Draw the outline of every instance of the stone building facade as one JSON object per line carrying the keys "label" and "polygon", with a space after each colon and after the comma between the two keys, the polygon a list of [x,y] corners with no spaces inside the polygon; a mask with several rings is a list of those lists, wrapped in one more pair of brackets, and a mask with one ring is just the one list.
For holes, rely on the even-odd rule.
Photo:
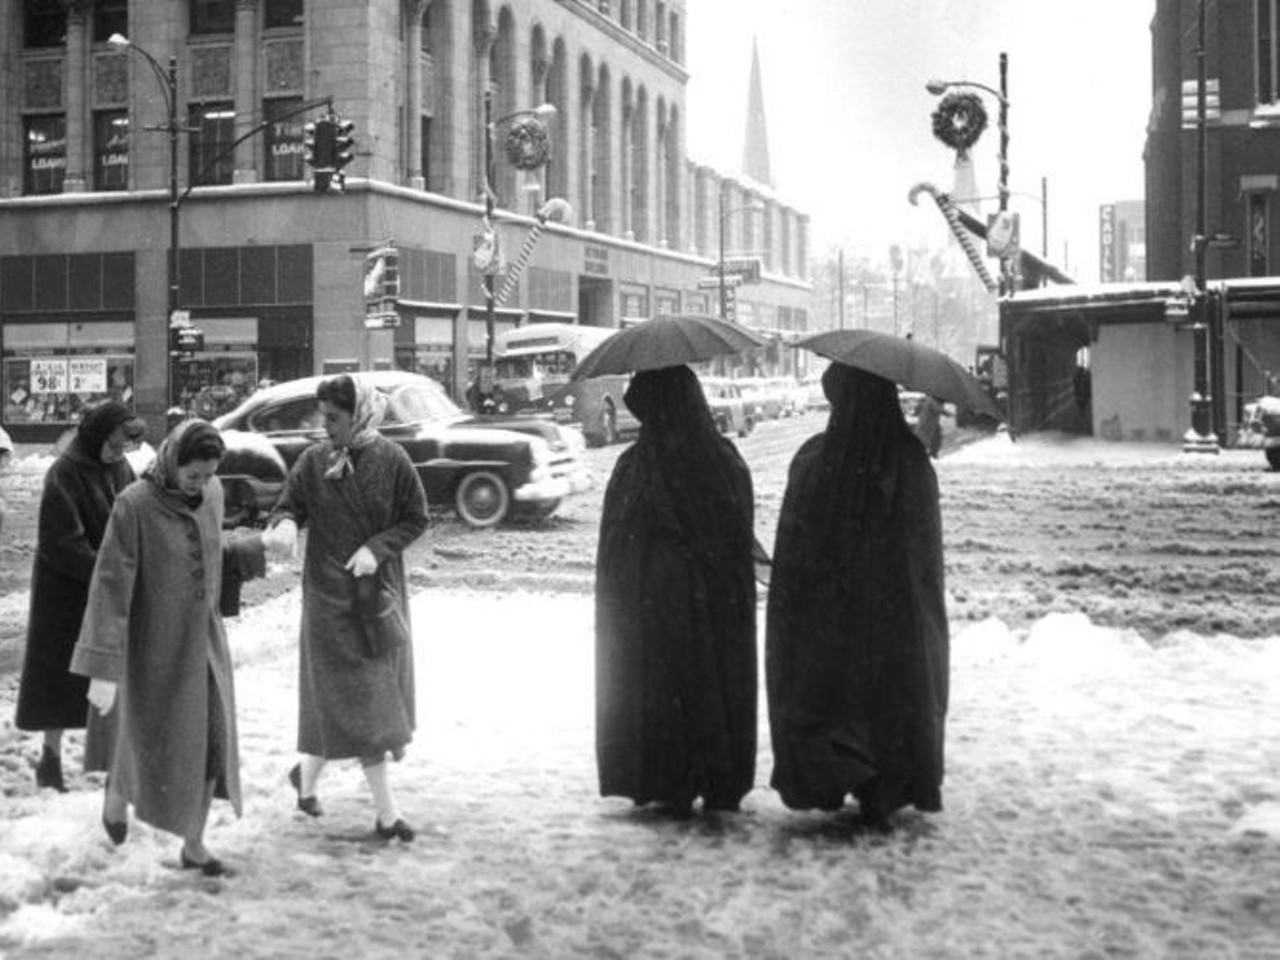
{"label": "stone building facade", "polygon": [[[488,347],[487,296],[472,253],[483,223],[486,156],[492,157],[495,228],[510,270],[524,245],[537,238],[508,298],[495,307],[493,330],[548,319],[611,327],[669,312],[719,312],[719,290],[708,284],[722,256],[761,260],[761,282],[736,288],[736,319],[768,336],[772,347],[749,361],[756,369],[795,370],[796,353],[779,347],[809,326],[807,217],[765,186],[695,164],[686,154],[685,0],[161,0],[0,0],[0,411],[0,422],[19,438],[50,436],[74,421],[78,406],[100,395],[118,395],[157,422],[169,403],[223,404],[258,383],[344,368],[403,367],[434,375],[459,399]],[[355,153],[342,190],[318,195],[303,157],[304,127],[328,106],[354,125]],[[541,103],[557,108],[547,123],[552,160],[540,171],[522,173],[506,162],[505,139],[514,119]],[[364,278],[368,254],[391,243],[397,252],[400,285],[386,326],[367,324]],[[205,335],[201,349],[170,367],[168,320],[172,305]],[[542,226],[535,215],[550,197],[568,200],[573,214]],[[176,294],[169,287],[170,252],[177,252]]]}

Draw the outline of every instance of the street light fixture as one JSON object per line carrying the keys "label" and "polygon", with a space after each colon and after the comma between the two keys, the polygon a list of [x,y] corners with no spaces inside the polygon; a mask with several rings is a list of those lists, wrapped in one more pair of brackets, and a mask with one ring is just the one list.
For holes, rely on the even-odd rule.
{"label": "street light fixture", "polygon": [[165,325],[165,392],[166,414],[174,404],[174,379],[173,330],[179,302],[180,269],[179,262],[180,249],[179,220],[180,203],[178,185],[178,137],[187,128],[179,126],[177,108],[177,58],[169,55],[166,68],[149,52],[119,33],[114,33],[108,39],[108,44],[118,49],[128,49],[138,54],[148,63],[160,86],[165,101],[167,120],[163,126],[149,126],[144,129],[167,132],[169,140],[169,169],[168,180],[169,202],[169,246],[167,311]]}
{"label": "street light fixture", "polygon": [[[947,80],[929,79],[924,86],[931,95],[941,96],[954,87],[964,87],[978,89],[994,97],[1000,105],[998,123],[1000,134],[999,156],[1000,170],[998,191],[999,213],[1002,219],[1007,214],[1009,197],[1008,180],[1009,167],[1008,162],[1008,115],[1009,103],[1007,85],[1007,53],[1001,52],[999,56],[999,90],[978,82],[963,80]],[[1007,256],[1001,256],[1001,275],[1003,292],[1011,292],[1012,283],[1011,270],[1014,260]]]}
{"label": "street light fixture", "polygon": [[717,267],[719,306],[719,319],[728,321],[726,270],[725,232],[728,219],[735,214],[746,211],[761,212],[765,209],[763,204],[757,200],[726,209],[726,199],[725,182],[721,179],[718,190],[718,258]]}
{"label": "street light fixture", "polygon": [[[492,374],[496,300],[494,279],[498,264],[497,238],[493,223],[496,200],[493,184],[495,176],[494,161],[494,135],[497,127],[504,123],[523,117],[531,117],[543,121],[557,114],[556,105],[549,103],[544,103],[534,108],[517,110],[496,118],[492,118],[492,89],[486,89],[483,100],[485,137],[484,146],[484,186],[485,212],[484,235],[490,251],[490,261],[482,265],[486,307],[486,372]],[[490,392],[490,384],[481,384],[480,393],[487,396]]]}

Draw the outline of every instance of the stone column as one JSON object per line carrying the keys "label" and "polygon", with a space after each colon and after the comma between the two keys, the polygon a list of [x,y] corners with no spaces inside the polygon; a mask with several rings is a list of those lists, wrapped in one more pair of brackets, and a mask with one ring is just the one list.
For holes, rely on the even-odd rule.
{"label": "stone column", "polygon": [[595,160],[594,154],[595,146],[593,131],[594,98],[595,88],[591,76],[583,77],[579,68],[579,84],[580,98],[578,111],[580,136],[579,173],[580,219],[585,229],[593,231],[596,227],[594,205],[593,173]]}
{"label": "stone column", "polygon": [[88,22],[88,4],[80,0],[68,8],[67,21],[64,92],[65,125],[66,133],[63,193],[83,192],[92,187],[92,136],[86,109]]}
{"label": "stone column", "polygon": [[409,25],[406,34],[406,58],[408,67],[407,98],[408,184],[413,189],[425,189],[426,185],[421,160],[423,148],[422,138],[423,88],[422,49],[423,21],[431,0],[414,0],[405,7]]}
{"label": "stone column", "polygon": [[[255,124],[256,83],[255,58],[257,50],[257,20],[258,0],[236,0],[234,50],[233,54],[234,84],[235,133],[237,138],[248,132]],[[254,183],[260,179],[258,158],[261,150],[260,141],[257,137],[250,137],[236,148],[234,156],[233,183]]]}

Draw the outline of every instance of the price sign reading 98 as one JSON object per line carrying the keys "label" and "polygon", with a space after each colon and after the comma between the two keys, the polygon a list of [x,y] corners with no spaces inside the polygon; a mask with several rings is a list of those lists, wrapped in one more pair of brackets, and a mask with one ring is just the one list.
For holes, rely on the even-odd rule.
{"label": "price sign reading 98", "polygon": [[67,388],[68,368],[66,359],[36,358],[31,361],[31,389],[33,393],[65,393]]}

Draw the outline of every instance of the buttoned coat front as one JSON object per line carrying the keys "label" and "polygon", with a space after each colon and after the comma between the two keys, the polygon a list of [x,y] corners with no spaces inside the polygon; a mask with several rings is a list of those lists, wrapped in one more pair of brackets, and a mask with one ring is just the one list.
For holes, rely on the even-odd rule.
{"label": "buttoned coat front", "polygon": [[[110,773],[112,786],[132,805],[139,820],[183,837],[194,834],[202,824],[211,690],[219,700],[212,708],[223,724],[224,763],[216,778],[215,796],[230,800],[238,816],[242,810],[231,656],[218,607],[224,558],[222,488],[216,477],[207,484],[200,504],[194,509],[147,477],[130,485],[116,498],[90,586],[87,608],[72,663],[73,672],[119,683],[115,708],[119,713]],[[243,553],[262,565],[262,538],[252,535],[225,548],[232,555]]]}

